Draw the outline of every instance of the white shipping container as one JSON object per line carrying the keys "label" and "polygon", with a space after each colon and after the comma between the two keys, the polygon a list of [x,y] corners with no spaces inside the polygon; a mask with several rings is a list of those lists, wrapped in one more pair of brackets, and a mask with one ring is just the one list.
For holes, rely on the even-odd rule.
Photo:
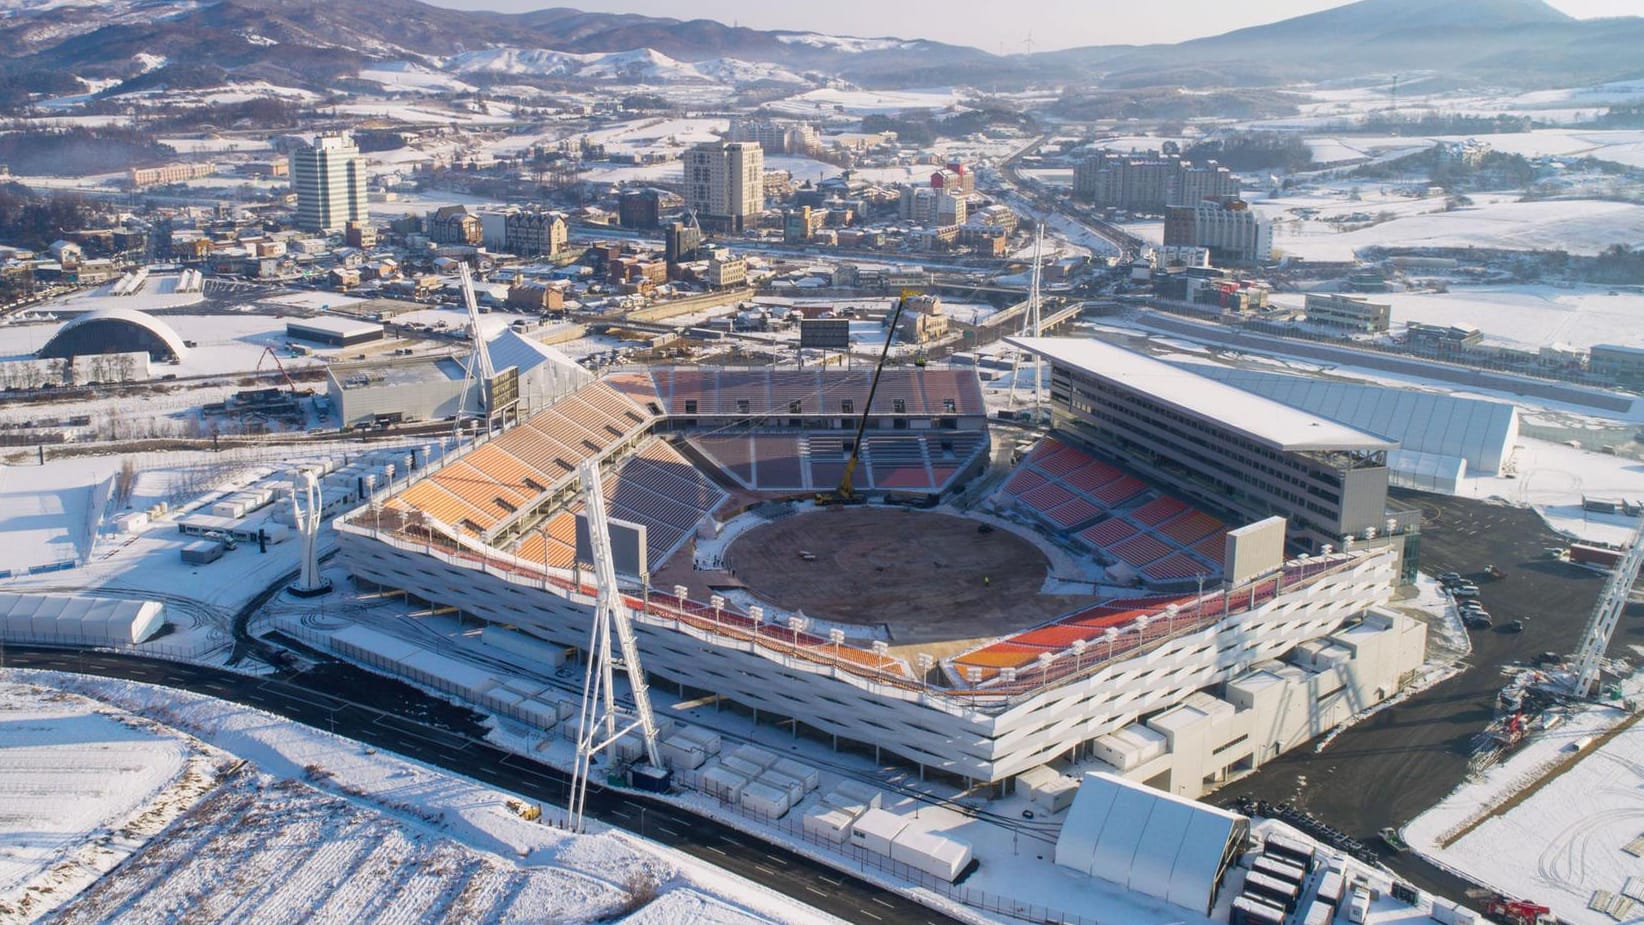
{"label": "white shipping container", "polygon": [[855,780],[842,780],[833,789],[832,793],[837,796],[843,801],[864,805],[869,808],[878,808],[882,806],[883,795],[881,791],[870,785]]}
{"label": "white shipping container", "polygon": [[788,795],[790,806],[802,800],[807,792],[802,781],[772,770],[766,770],[755,779],[760,782],[772,787],[784,790]]}
{"label": "white shipping container", "polygon": [[854,817],[843,810],[824,805],[809,807],[802,819],[803,828],[806,834],[825,839],[834,843],[841,843],[848,839],[854,824]]}
{"label": "white shipping container", "polygon": [[1334,907],[1326,902],[1316,900],[1309,905],[1303,925],[1330,925],[1334,915]]}
{"label": "white shipping container", "polygon": [[952,883],[972,860],[972,849],[967,843],[910,827],[905,829],[893,840],[891,854],[892,859]]}
{"label": "white shipping container", "polygon": [[786,790],[756,781],[751,781],[742,789],[739,802],[742,808],[770,819],[778,818],[786,814],[791,805],[789,794]]}
{"label": "white shipping container", "polygon": [[781,758],[771,766],[771,770],[801,781],[804,786],[806,794],[818,789],[820,778],[817,769],[790,758]]}
{"label": "white shipping container", "polygon": [[897,836],[906,828],[907,823],[901,816],[878,809],[869,809],[856,819],[850,837],[852,844],[885,856],[890,856],[892,845]]}
{"label": "white shipping container", "polygon": [[767,750],[751,745],[743,745],[733,751],[732,756],[755,765],[762,769],[770,768],[777,760],[779,756]]}
{"label": "white shipping container", "polygon": [[706,762],[708,756],[698,743],[677,736],[659,745],[659,754],[669,768],[692,770],[699,768]]}
{"label": "white shipping container", "polygon": [[702,773],[700,780],[703,790],[711,796],[725,802],[738,802],[743,789],[748,784],[748,778],[719,764],[715,764]]}
{"label": "white shipping container", "polygon": [[722,764],[749,778],[757,777],[765,770],[765,766],[745,759],[734,753],[729,755],[722,755],[720,759]]}
{"label": "white shipping container", "polygon": [[132,511],[117,516],[113,522],[120,533],[134,533],[139,532],[146,528],[151,520],[146,512],[138,511]]}
{"label": "white shipping container", "polygon": [[685,736],[701,745],[704,752],[710,755],[716,755],[720,753],[722,745],[722,739],[719,733],[699,726],[683,726],[679,734]]}

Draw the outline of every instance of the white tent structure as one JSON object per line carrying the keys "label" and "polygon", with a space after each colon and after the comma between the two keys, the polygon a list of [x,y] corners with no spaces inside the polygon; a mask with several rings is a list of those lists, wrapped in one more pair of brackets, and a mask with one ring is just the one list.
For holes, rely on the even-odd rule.
{"label": "white tent structure", "polygon": [[1248,838],[1248,818],[1104,773],[1086,773],[1056,843],[1055,863],[1206,915],[1212,909],[1222,878]]}
{"label": "white tent structure", "polygon": [[1509,458],[1519,431],[1518,409],[1510,403],[1461,397],[1372,384],[1321,380],[1287,374],[1185,362],[1174,365],[1293,407],[1399,441],[1402,457],[1390,457],[1389,466],[1397,483],[1401,462],[1411,465],[1414,478],[1431,478],[1435,471],[1454,471],[1454,462],[1438,462],[1432,457],[1449,457],[1466,461],[1462,472],[1491,477],[1500,475]]}
{"label": "white tent structure", "polygon": [[139,644],[153,637],[164,625],[164,604],[155,601],[102,598],[74,595],[41,595],[0,593],[0,636],[7,642],[55,645],[120,646]]}

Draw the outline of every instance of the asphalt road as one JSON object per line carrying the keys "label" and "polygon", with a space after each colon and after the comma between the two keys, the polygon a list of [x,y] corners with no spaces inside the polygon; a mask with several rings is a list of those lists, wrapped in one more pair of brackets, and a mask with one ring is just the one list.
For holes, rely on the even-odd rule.
{"label": "asphalt road", "polygon": [[[1422,570],[1432,575],[1453,570],[1478,581],[1483,605],[1495,617],[1496,629],[1471,632],[1474,649],[1467,670],[1341,733],[1322,753],[1303,746],[1229,788],[1226,795],[1246,794],[1302,807],[1367,844],[1380,844],[1376,834],[1384,827],[1403,825],[1449,793],[1464,779],[1475,738],[1494,717],[1496,696],[1503,684],[1502,669],[1546,651],[1573,653],[1606,577],[1544,557],[1543,548],[1565,545],[1532,511],[1465,499],[1395,492],[1396,499],[1421,508],[1425,519],[1419,555]],[[1410,855],[1388,857],[1388,865],[1418,887],[1458,899],[1471,885]],[[1638,638],[1644,626],[1624,621],[1612,643],[1612,651]],[[1505,579],[1490,582],[1482,572],[1492,562],[1507,572]],[[1527,620],[1523,633],[1509,632],[1503,625],[1517,617]]]}
{"label": "asphalt road", "polygon": [[[251,677],[209,667],[117,655],[7,646],[4,664],[127,679],[177,688],[251,706],[427,763],[548,805],[564,806],[569,786],[568,775],[555,768],[503,750],[478,739],[484,730],[478,714],[423,695],[409,686],[338,664],[326,664],[282,679]],[[760,841],[723,824],[642,795],[589,788],[586,815],[669,846],[845,920],[870,925],[888,922],[946,924],[956,920],[792,851]],[[332,696],[326,690],[347,690],[350,700]]]}

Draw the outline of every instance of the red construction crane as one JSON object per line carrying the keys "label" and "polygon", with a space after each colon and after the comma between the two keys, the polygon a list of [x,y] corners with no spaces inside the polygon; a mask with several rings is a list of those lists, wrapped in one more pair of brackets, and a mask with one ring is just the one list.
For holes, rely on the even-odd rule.
{"label": "red construction crane", "polygon": [[284,381],[288,390],[292,395],[296,395],[298,390],[288,373],[284,368],[277,354],[272,347],[265,347],[263,354],[259,356],[256,372],[260,373],[265,357],[273,359],[274,364]]}

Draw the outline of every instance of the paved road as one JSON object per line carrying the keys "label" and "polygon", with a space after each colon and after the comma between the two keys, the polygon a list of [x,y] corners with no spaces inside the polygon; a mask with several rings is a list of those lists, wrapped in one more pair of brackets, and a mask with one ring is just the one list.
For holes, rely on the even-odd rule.
{"label": "paved road", "polygon": [[[1602,575],[1542,557],[1542,548],[1563,545],[1532,511],[1465,499],[1395,492],[1397,498],[1421,508],[1426,518],[1419,553],[1422,570],[1434,574],[1452,570],[1479,580],[1482,602],[1495,618],[1497,629],[1471,633],[1474,649],[1467,671],[1378,714],[1338,736],[1322,753],[1304,746],[1229,788],[1229,796],[1242,793],[1304,807],[1350,835],[1373,844],[1381,827],[1403,825],[1438,801],[1464,779],[1474,739],[1493,718],[1496,696],[1503,684],[1502,669],[1546,651],[1573,653],[1605,579]],[[1413,857],[1393,857],[1388,864],[1419,887],[1458,899],[1469,884]],[[1634,640],[1642,627],[1624,622],[1616,635],[1612,651]],[[1482,579],[1483,569],[1492,562],[1508,572],[1499,583]],[[1510,633],[1501,626],[1517,617],[1528,620],[1524,633]]]}
{"label": "paved road", "polygon": [[[117,655],[8,646],[5,664],[128,679],[178,688],[251,706],[428,763],[546,804],[564,806],[569,776],[557,769],[498,748],[477,738],[485,732],[476,713],[424,696],[409,686],[332,663],[282,679],[250,677],[214,668]],[[762,842],[711,819],[695,816],[671,804],[624,792],[590,790],[586,814],[694,856],[847,921],[875,925],[887,922],[944,924],[956,921],[895,894],[788,850]],[[347,690],[354,699],[344,701],[325,690]],[[419,720],[402,715],[413,709]]]}

